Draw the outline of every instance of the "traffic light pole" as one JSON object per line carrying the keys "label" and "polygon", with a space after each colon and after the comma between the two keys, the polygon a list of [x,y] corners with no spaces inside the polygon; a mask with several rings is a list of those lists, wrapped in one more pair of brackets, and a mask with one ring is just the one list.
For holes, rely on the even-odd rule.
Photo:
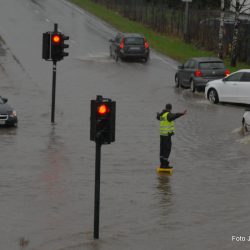
{"label": "traffic light pole", "polygon": [[188,43],[189,42],[190,42],[189,26],[189,3],[193,2],[191,1],[193,0],[183,0],[181,1],[186,2],[185,7],[185,16],[184,31],[184,41]]}
{"label": "traffic light pole", "polygon": [[[55,104],[56,88],[56,71],[57,61],[55,60],[53,60],[53,68],[52,85],[52,97],[51,114],[51,123],[54,123],[55,119]],[[54,32],[57,32],[58,30],[58,25],[56,22],[54,25]]]}
{"label": "traffic light pole", "polygon": [[101,143],[97,141],[96,144],[96,149],[95,168],[95,192],[94,211],[94,239],[98,239],[99,237],[99,227],[100,201],[100,178],[101,170],[100,172],[101,154]]}
{"label": "traffic light pole", "polygon": [[51,113],[51,123],[54,123],[55,111],[55,104],[56,88],[56,61],[53,61],[53,70],[52,85],[52,98]]}
{"label": "traffic light pole", "polygon": [[116,103],[110,99],[104,98],[100,95],[96,95],[96,100],[91,100],[91,104],[90,131],[90,140],[96,142],[95,169],[95,183],[94,206],[94,239],[99,239],[99,225],[100,203],[100,191],[101,159],[101,146],[104,145],[109,144],[115,141],[115,111]]}
{"label": "traffic light pole", "polygon": [[69,36],[66,36],[62,33],[58,31],[58,25],[56,22],[54,25],[54,31],[52,32],[48,31],[50,32],[43,33],[42,50],[42,58],[46,60],[47,61],[51,61],[53,62],[53,66],[52,87],[52,93],[51,114],[51,123],[55,123],[55,107],[56,87],[56,67],[57,61],[63,60],[62,59],[66,56],[68,56],[68,52],[64,52],[64,49],[69,47],[69,45],[64,43],[65,40],[69,40]]}

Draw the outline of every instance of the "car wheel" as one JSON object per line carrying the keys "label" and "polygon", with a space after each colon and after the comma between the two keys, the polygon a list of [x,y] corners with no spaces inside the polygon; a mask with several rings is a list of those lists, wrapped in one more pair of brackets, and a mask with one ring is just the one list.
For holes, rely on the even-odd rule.
{"label": "car wheel", "polygon": [[144,63],[146,63],[148,61],[148,57],[145,57],[144,59]]}
{"label": "car wheel", "polygon": [[195,92],[196,88],[195,89],[195,84],[193,80],[193,78],[190,82],[191,90],[193,93]]}
{"label": "car wheel", "polygon": [[177,73],[175,76],[175,87],[178,88],[180,87],[180,83],[179,78]]}
{"label": "car wheel", "polygon": [[215,104],[219,102],[219,99],[217,91],[214,89],[210,89],[208,93],[208,98],[210,102]]}

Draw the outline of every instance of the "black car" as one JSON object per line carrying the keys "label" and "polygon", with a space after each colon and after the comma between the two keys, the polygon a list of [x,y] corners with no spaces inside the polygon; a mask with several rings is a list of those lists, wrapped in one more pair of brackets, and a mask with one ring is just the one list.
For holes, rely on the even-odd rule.
{"label": "black car", "polygon": [[175,86],[180,87],[191,88],[192,92],[195,92],[195,90],[204,91],[206,85],[208,81],[219,79],[229,75],[230,71],[226,67],[221,59],[212,57],[199,57],[195,58],[191,58],[184,63],[184,64],[179,66],[177,71],[175,75]]}
{"label": "black car", "polygon": [[18,121],[16,111],[11,107],[7,104],[8,99],[0,96],[0,126],[16,126]]}
{"label": "black car", "polygon": [[114,39],[110,39],[110,56],[115,58],[117,62],[119,58],[124,59],[128,58],[143,59],[146,63],[148,59],[150,51],[149,46],[149,45],[146,39],[143,35],[135,33],[118,33],[115,37]]}

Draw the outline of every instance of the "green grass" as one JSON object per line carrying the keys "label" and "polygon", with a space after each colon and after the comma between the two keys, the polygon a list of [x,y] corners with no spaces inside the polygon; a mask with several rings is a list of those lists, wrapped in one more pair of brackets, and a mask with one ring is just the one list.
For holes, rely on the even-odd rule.
{"label": "green grass", "polygon": [[[117,13],[113,11],[108,9],[102,5],[96,4],[90,0],[70,0],[71,2],[76,4],[91,13],[102,19],[116,28],[122,32],[133,32],[140,33],[144,34],[149,42],[151,47],[157,51],[162,53],[180,62],[185,62],[189,57],[212,56],[217,56],[215,52],[200,49],[196,48],[193,44],[189,44],[185,43],[180,39],[166,35],[160,34],[147,27],[146,27],[139,23],[135,22],[123,17]],[[225,58],[225,63],[230,70],[232,72],[242,68],[249,68],[249,65],[242,63],[238,62],[237,67],[230,67],[230,58]]]}

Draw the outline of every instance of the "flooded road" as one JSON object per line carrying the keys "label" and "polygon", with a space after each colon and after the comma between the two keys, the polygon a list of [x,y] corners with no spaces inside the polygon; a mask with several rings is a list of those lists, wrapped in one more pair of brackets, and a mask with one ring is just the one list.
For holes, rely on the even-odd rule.
{"label": "flooded road", "polygon": [[[249,249],[250,242],[232,240],[232,236],[248,237],[250,233],[249,193],[250,189],[250,135],[243,136],[240,132],[241,122],[244,107],[232,105],[214,105],[205,100],[203,94],[174,88],[174,75],[177,63],[154,52],[147,64],[136,62],[116,62],[109,58],[108,41],[116,31],[90,15],[63,1],[54,1],[2,0],[0,11],[0,82],[1,96],[8,98],[8,103],[18,111],[19,124],[17,128],[0,128],[1,163],[0,168],[0,248],[6,250],[24,249],[41,250],[123,250],[134,249],[153,250],[214,250]],[[93,240],[94,192],[94,174],[95,144],[89,140],[90,124],[90,100],[95,98],[97,94],[117,101],[116,139],[115,143],[102,147],[100,231],[100,240]],[[53,29],[54,22],[57,22],[61,31],[70,37],[69,57],[57,64],[57,79],[55,125],[50,123],[52,63],[41,60],[42,33]],[[159,125],[155,113],[161,111],[168,102],[172,103],[174,113],[186,109],[189,113],[176,121],[176,134],[173,138],[173,146],[170,159],[174,167],[174,174],[170,177],[157,175],[155,170],[159,162]]]}

